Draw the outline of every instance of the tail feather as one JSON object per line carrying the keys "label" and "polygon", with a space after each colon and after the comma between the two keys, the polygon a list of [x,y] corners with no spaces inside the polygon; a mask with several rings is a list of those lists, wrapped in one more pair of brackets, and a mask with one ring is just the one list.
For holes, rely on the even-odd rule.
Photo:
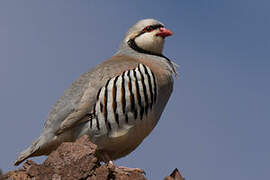
{"label": "tail feather", "polygon": [[27,148],[27,149],[20,153],[20,155],[19,155],[14,163],[15,166],[17,166],[22,162],[28,158],[34,156],[35,152],[37,152],[38,151],[40,147],[39,142],[40,142],[40,138],[39,138],[33,142],[32,145]]}

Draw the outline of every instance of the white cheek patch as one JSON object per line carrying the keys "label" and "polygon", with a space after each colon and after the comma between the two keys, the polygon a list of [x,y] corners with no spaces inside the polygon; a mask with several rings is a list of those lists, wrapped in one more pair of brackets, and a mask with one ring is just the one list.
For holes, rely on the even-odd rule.
{"label": "white cheek patch", "polygon": [[157,31],[153,31],[151,32],[147,32],[143,34],[142,34],[136,38],[135,39],[136,44],[141,48],[148,51],[160,54],[162,53],[164,43],[164,39],[162,37],[156,36]]}

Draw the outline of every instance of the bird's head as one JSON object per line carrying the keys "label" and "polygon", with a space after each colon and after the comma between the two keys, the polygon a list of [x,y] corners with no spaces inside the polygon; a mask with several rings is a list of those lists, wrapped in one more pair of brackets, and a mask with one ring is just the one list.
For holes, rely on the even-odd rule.
{"label": "bird's head", "polygon": [[160,54],[162,54],[164,43],[165,38],[172,35],[173,33],[168,29],[166,29],[162,23],[156,20],[152,19],[144,19],[139,21],[130,28],[126,34],[125,38],[124,39],[124,43],[126,43],[132,48],[138,51],[141,51],[145,53]]}

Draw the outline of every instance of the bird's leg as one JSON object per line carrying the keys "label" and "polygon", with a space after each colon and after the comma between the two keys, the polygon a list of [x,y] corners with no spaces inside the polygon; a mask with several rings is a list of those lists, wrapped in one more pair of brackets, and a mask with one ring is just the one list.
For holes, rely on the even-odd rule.
{"label": "bird's leg", "polygon": [[115,166],[109,155],[105,152],[101,153],[104,155],[102,157],[104,162],[107,163],[108,163],[108,165],[111,170],[115,170]]}
{"label": "bird's leg", "polygon": [[103,152],[103,157],[105,162],[109,164],[108,165],[110,169],[115,171],[119,173],[123,173],[124,172],[128,173],[133,172],[137,172],[142,174],[146,174],[145,173],[142,169],[138,168],[130,168],[122,166],[115,166],[109,155],[105,152]]}

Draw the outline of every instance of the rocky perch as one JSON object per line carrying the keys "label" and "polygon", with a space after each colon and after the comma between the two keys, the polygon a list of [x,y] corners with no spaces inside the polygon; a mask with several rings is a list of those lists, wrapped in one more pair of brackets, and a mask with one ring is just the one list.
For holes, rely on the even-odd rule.
{"label": "rocky perch", "polygon": [[[46,160],[40,165],[30,160],[27,160],[20,169],[13,171],[8,172],[2,175],[0,174],[0,180],[56,180],[146,180],[146,177],[142,173],[138,171],[127,172],[123,170],[119,169],[116,170],[116,168],[109,164],[101,165],[98,160],[96,156],[97,150],[97,146],[91,142],[87,136],[83,136],[75,142],[70,142],[64,143],[58,147],[58,149],[50,154]],[[170,176],[165,177],[164,180],[184,180],[181,175],[177,169],[175,169]]]}

